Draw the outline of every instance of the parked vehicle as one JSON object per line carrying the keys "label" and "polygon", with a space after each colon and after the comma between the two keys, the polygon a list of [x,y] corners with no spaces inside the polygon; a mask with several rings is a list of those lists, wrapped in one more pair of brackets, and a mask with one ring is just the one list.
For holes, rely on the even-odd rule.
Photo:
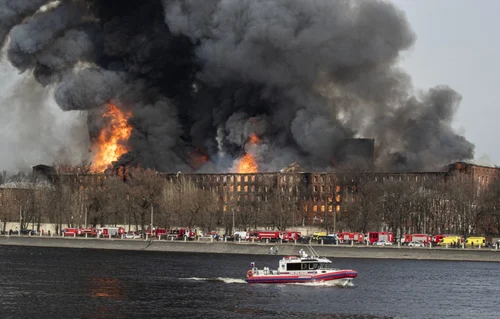
{"label": "parked vehicle", "polygon": [[413,241],[407,244],[410,247],[425,247],[425,244],[423,242],[417,241]]}
{"label": "parked vehicle", "polygon": [[119,237],[123,234],[125,233],[125,229],[122,227],[103,227],[98,229],[98,237],[100,238]]}
{"label": "parked vehicle", "polygon": [[95,237],[97,236],[97,232],[95,228],[82,228],[78,229],[78,236],[83,236],[87,235],[87,237]]}
{"label": "parked vehicle", "polygon": [[136,239],[141,238],[140,234],[138,232],[130,231],[124,234],[123,235],[124,238],[127,239]]}
{"label": "parked vehicle", "polygon": [[439,246],[444,246],[448,245],[449,246],[455,243],[455,244],[459,244],[463,243],[463,236],[458,236],[454,235],[452,236],[447,236],[441,239],[439,243],[436,244]]}
{"label": "parked vehicle", "polygon": [[367,237],[368,242],[373,245],[374,244],[377,242],[382,241],[382,240],[388,242],[394,242],[394,237],[392,232],[369,232]]}
{"label": "parked vehicle", "polygon": [[283,242],[291,242],[297,240],[297,241],[300,239],[301,235],[301,233],[296,231],[285,231],[282,236],[282,237]]}
{"label": "parked vehicle", "polygon": [[484,237],[470,237],[466,239],[466,246],[477,247],[479,246],[484,247],[486,246],[486,238]]}
{"label": "parked vehicle", "polygon": [[327,244],[336,244],[337,242],[337,238],[334,236],[319,236],[318,239],[318,243]]}
{"label": "parked vehicle", "polygon": [[391,246],[394,244],[391,242],[383,239],[381,240],[380,240],[374,243],[374,245],[379,246]]}
{"label": "parked vehicle", "polygon": [[65,237],[72,236],[70,237],[74,237],[78,235],[79,234],[79,230],[76,228],[64,228],[62,231],[62,235]]}
{"label": "parked vehicle", "polygon": [[314,241],[318,241],[318,237],[321,236],[327,236],[327,232],[321,231],[319,232],[314,232],[312,236],[312,240]]}
{"label": "parked vehicle", "polygon": [[365,239],[365,237],[363,233],[349,232],[340,232],[336,234],[340,244],[347,243],[345,244],[349,244],[352,242],[363,244]]}
{"label": "parked vehicle", "polygon": [[425,244],[428,244],[432,239],[432,237],[426,234],[404,234],[401,238],[401,244],[404,245],[409,245],[409,243],[414,242],[421,242]]}
{"label": "parked vehicle", "polygon": [[253,236],[255,241],[264,241],[275,242],[279,241],[282,237],[282,233],[279,231],[255,231],[249,236]]}

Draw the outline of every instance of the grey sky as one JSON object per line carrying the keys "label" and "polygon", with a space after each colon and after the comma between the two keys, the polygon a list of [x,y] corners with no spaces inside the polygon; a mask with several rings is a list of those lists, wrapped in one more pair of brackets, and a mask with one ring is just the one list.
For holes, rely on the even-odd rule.
{"label": "grey sky", "polygon": [[412,50],[405,55],[402,65],[412,77],[417,88],[426,88],[439,84],[447,84],[461,94],[463,98],[454,126],[476,145],[476,158],[479,162],[486,161],[492,164],[500,164],[500,149],[495,139],[500,132],[500,127],[497,123],[500,116],[500,111],[496,94],[499,90],[500,50],[497,33],[500,28],[500,1],[492,0],[475,1],[455,0],[393,0],[405,12],[412,27],[417,36],[417,40]]}
{"label": "grey sky", "polygon": [[[498,78],[500,45],[494,35],[500,28],[500,1],[492,0],[485,0],[478,2],[459,0],[391,0],[406,13],[410,23],[417,36],[416,44],[411,50],[403,55],[402,65],[412,77],[417,89],[425,89],[440,84],[447,84],[460,93],[463,97],[460,109],[457,114],[454,126],[472,142],[476,145],[476,159],[480,162],[492,164],[500,164],[500,149],[496,147],[496,137],[500,129],[496,122],[500,115],[500,111],[496,104],[496,94],[499,82]],[[55,104],[48,89],[43,89],[36,83],[29,80],[29,74],[20,75],[2,59],[0,66],[0,132],[2,136],[0,140],[0,169],[18,170],[43,162],[49,164],[64,157],[74,162],[87,154],[88,141],[84,120],[75,113],[62,113]],[[40,110],[45,108],[49,110],[47,123],[39,123]],[[38,103],[38,111],[29,112],[26,103]],[[20,86],[24,86],[25,98],[20,95]],[[35,125],[37,134],[27,133],[32,132]]]}

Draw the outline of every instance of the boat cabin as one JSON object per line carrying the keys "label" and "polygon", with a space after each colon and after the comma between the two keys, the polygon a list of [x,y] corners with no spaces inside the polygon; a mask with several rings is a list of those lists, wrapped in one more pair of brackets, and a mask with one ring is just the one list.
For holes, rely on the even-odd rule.
{"label": "boat cabin", "polygon": [[286,256],[282,258],[279,262],[279,271],[283,272],[284,271],[302,271],[319,270],[323,270],[332,269],[331,265],[332,263],[331,261],[325,258],[317,257],[310,257],[301,253],[301,256]]}

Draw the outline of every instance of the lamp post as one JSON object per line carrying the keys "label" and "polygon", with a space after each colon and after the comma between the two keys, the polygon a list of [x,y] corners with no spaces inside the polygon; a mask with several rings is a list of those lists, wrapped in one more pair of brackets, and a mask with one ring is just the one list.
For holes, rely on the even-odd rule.
{"label": "lamp post", "polygon": [[20,202],[19,213],[19,234],[17,235],[21,235],[22,233],[22,205]]}
{"label": "lamp post", "polygon": [[143,198],[144,201],[149,201],[150,203],[151,209],[150,226],[150,232],[152,239],[153,237],[153,224],[154,210],[152,200],[151,198],[148,199],[144,197]]}

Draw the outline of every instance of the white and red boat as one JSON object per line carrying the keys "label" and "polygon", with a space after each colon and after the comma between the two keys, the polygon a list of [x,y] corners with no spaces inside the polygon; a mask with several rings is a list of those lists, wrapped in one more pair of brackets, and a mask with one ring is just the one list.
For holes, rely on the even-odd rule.
{"label": "white and red boat", "polygon": [[310,246],[313,256],[308,255],[301,249],[298,256],[285,256],[279,262],[279,267],[276,271],[265,267],[259,270],[252,261],[251,265],[251,269],[247,271],[246,278],[247,283],[271,283],[275,284],[288,283],[330,282],[334,285],[345,286],[349,285],[356,276],[357,278],[357,272],[353,270],[338,269],[332,268],[332,261],[327,258],[318,256]]}

